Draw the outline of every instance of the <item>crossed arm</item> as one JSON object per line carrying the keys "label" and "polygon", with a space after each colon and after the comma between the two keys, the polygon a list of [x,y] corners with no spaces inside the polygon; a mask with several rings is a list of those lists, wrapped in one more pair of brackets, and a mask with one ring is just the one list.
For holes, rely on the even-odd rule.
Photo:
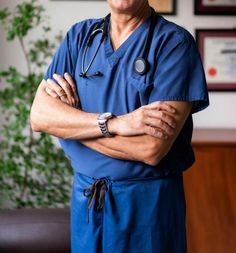
{"label": "crossed arm", "polygon": [[[76,139],[86,146],[108,156],[115,158],[140,161],[150,165],[156,165],[168,152],[183,126],[185,121],[189,114],[191,109],[192,103],[171,101],[165,102],[158,102],[143,106],[131,113],[119,116],[108,121],[108,125],[109,131],[115,135],[109,139],[103,137],[97,123],[97,113],[86,113],[76,108],[79,101],[73,80],[65,74],[64,78],[57,75],[53,77],[60,83],[60,87],[52,80],[42,81],[37,91],[31,110],[31,126],[34,131],[42,131],[52,135],[66,139]],[[63,98],[64,92],[67,96]]]}

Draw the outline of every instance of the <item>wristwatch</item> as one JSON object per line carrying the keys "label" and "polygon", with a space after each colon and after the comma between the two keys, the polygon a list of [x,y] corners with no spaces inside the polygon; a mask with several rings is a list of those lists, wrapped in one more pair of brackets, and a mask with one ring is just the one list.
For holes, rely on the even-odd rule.
{"label": "wristwatch", "polygon": [[108,130],[107,125],[107,121],[113,117],[115,116],[113,114],[109,112],[104,112],[106,113],[99,114],[97,120],[98,118],[98,124],[103,135],[107,137],[110,136],[111,136],[111,135]]}

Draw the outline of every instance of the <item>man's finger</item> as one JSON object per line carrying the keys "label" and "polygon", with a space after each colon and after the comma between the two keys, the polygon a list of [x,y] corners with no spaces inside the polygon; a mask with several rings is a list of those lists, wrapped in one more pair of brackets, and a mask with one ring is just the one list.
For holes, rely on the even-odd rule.
{"label": "man's finger", "polygon": [[53,78],[57,81],[66,94],[70,105],[74,107],[75,105],[75,101],[73,97],[73,94],[72,89],[70,85],[64,78],[57,74],[53,74]]}
{"label": "man's finger", "polygon": [[47,81],[48,86],[49,84],[50,86],[51,87],[46,87],[45,90],[47,93],[49,95],[55,98],[60,98],[61,101],[67,104],[69,104],[69,102],[65,93],[63,89],[56,83],[53,80],[49,79]]}
{"label": "man's finger", "polygon": [[47,79],[47,82],[52,90],[55,90],[53,91],[57,93],[56,94],[60,97],[65,94],[65,92],[62,87],[59,86],[55,81],[51,79]]}
{"label": "man's finger", "polygon": [[176,109],[172,106],[166,102],[161,101],[157,101],[147,105],[147,108],[151,109],[164,110],[170,113],[175,113],[176,111]]}
{"label": "man's finger", "polygon": [[73,95],[73,97],[75,100],[76,105],[75,106],[77,107],[79,103],[79,99],[76,86],[74,81],[70,74],[66,73],[65,72],[64,77],[68,83],[69,83],[72,89]]}
{"label": "man's finger", "polygon": [[145,113],[147,117],[147,119],[159,119],[170,126],[171,128],[175,128],[176,126],[176,124],[175,119],[163,111],[151,110],[146,110]]}
{"label": "man's finger", "polygon": [[48,87],[47,86],[45,90],[46,92],[46,93],[52,97],[57,98],[59,97],[56,92],[55,92],[51,89]]}
{"label": "man's finger", "polygon": [[147,125],[145,128],[145,133],[152,136],[162,140],[166,140],[170,137],[167,135],[160,129],[150,126]]}
{"label": "man's finger", "polygon": [[172,136],[174,133],[173,128],[172,128],[166,123],[160,119],[156,118],[147,118],[146,123],[147,125],[152,127],[155,128],[160,129],[162,133],[163,132],[165,135]]}

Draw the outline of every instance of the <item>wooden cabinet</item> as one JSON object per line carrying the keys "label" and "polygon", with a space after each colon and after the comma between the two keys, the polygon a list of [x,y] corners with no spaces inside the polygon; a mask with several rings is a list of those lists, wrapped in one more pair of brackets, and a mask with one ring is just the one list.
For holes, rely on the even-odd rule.
{"label": "wooden cabinet", "polygon": [[187,229],[188,251],[190,253],[236,253],[236,130],[195,130],[193,138],[193,143],[196,159],[195,164],[188,170],[184,174],[185,191],[187,208]]}

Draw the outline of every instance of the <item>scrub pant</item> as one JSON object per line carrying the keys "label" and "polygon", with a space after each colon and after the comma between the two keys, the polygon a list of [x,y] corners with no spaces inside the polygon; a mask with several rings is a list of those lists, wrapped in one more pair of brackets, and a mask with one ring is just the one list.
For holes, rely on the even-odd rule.
{"label": "scrub pant", "polygon": [[75,171],[71,200],[71,229],[72,253],[186,253],[185,206],[185,198],[183,184],[183,177],[182,173],[169,178],[153,178],[121,180],[111,180],[107,177],[100,179],[91,178]]}

